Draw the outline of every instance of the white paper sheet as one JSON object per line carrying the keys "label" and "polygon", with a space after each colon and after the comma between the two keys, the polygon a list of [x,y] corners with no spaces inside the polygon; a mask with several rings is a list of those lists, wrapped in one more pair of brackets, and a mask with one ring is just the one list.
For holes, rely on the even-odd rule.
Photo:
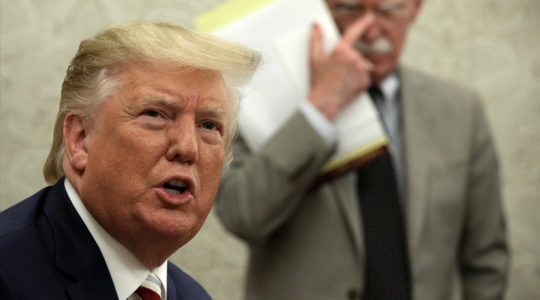
{"label": "white paper sheet", "polygon": [[[323,0],[276,0],[234,20],[211,33],[245,44],[261,52],[263,56],[263,63],[248,86],[244,89],[239,118],[239,130],[250,148],[256,151],[272,136],[295,110],[300,102],[307,98],[309,87],[309,39],[313,25],[316,21],[322,28],[324,37],[324,47],[328,52],[336,45],[340,37],[334,22]],[[355,100],[336,119],[336,127],[339,135],[337,152],[330,162],[330,166],[351,152],[360,153],[363,147],[383,146],[387,141],[376,110],[367,94],[362,94]]]}

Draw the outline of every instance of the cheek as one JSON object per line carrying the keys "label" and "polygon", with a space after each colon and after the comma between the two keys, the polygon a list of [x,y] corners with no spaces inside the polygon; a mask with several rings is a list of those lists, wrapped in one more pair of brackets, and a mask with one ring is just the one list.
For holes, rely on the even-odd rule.
{"label": "cheek", "polygon": [[138,164],[141,166],[145,164],[145,160],[149,163],[156,163],[153,160],[164,153],[167,145],[165,133],[157,132],[147,131],[130,128],[126,128],[123,132],[118,133],[111,141],[116,148],[117,153],[116,154],[119,159],[121,158],[128,164],[136,163],[134,167]]}
{"label": "cheek", "polygon": [[204,149],[201,150],[199,159],[198,168],[198,172],[200,177],[202,192],[206,193],[204,194],[214,195],[217,190],[220,181],[222,168],[224,159],[224,145],[206,145]]}
{"label": "cheek", "polygon": [[199,216],[199,220],[202,221],[207,217],[214,203],[221,177],[221,167],[217,168],[212,162],[212,166],[200,171],[200,192],[196,202],[197,207],[197,215]]}
{"label": "cheek", "polygon": [[393,44],[395,51],[399,51],[401,48],[406,37],[408,26],[406,23],[401,23],[403,24],[399,24],[392,26],[392,28],[388,30],[388,39],[389,37],[391,43]]}
{"label": "cheek", "polygon": [[123,128],[117,127],[116,130],[110,130],[108,134],[104,133],[100,139],[92,146],[92,166],[100,171],[95,175],[103,178],[107,178],[106,182],[114,182],[114,188],[118,193],[124,192],[128,186],[132,193],[140,192],[142,182],[153,176],[152,171],[158,162],[160,156],[163,152],[161,139],[153,135],[148,135],[143,132],[130,130],[130,128]]}

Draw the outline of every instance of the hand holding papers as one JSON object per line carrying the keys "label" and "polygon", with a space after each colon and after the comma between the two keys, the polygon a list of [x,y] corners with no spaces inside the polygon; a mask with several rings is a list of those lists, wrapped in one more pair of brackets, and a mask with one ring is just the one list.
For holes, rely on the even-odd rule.
{"label": "hand holding papers", "polygon": [[[199,17],[196,21],[197,26],[203,30],[211,31],[215,34],[247,45],[261,52],[264,58],[264,63],[244,92],[244,100],[241,105],[239,120],[240,131],[248,146],[257,151],[280,127],[295,110],[300,102],[307,99],[309,90],[309,41],[313,24],[318,23],[324,33],[323,51],[329,52],[338,43],[340,36],[323,0],[280,0],[257,2],[246,0],[236,0]],[[344,172],[364,161],[388,143],[376,110],[366,93],[351,101],[336,117],[334,122],[338,132],[338,144],[336,153],[322,170],[323,176]]]}

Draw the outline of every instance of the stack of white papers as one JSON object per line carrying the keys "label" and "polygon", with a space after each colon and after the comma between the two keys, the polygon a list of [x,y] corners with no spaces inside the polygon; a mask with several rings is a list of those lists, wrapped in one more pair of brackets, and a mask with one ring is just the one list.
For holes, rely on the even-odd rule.
{"label": "stack of white papers", "polygon": [[[234,0],[196,18],[195,23],[199,29],[246,45],[261,52],[263,56],[263,63],[252,80],[243,91],[243,97],[239,117],[239,129],[242,136],[252,150],[257,151],[283,124],[297,108],[300,102],[307,99],[309,88],[309,39],[313,24],[318,23],[324,32],[324,48],[329,52],[341,37],[323,0]],[[340,170],[346,171],[349,165],[368,160],[375,153],[380,151],[388,142],[377,112],[368,95],[364,92],[337,116],[335,124],[338,132],[338,144],[336,153],[323,169],[322,173],[336,173]]]}

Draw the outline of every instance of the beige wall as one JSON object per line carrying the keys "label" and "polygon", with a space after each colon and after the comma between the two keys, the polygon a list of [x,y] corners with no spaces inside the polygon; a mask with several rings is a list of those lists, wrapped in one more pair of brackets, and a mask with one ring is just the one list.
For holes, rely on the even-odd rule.
{"label": "beige wall", "polygon": [[[411,34],[403,59],[406,63],[475,88],[484,98],[500,155],[503,170],[505,205],[507,209],[513,253],[509,299],[540,299],[540,241],[537,233],[540,227],[540,80],[540,0],[493,0],[485,1],[455,0],[451,1],[429,0]],[[58,106],[60,87],[68,62],[75,52],[80,40],[111,24],[140,18],[168,21],[192,28],[191,18],[223,0],[119,0],[115,1],[101,0],[88,1],[78,0],[0,0],[1,6],[0,50],[1,54],[0,125],[0,210],[30,195],[45,185],[41,175],[42,164],[49,148],[53,124]],[[212,214],[203,230],[193,241],[174,256],[175,261],[200,281],[216,299],[238,299],[241,292],[242,271],[247,251],[241,243],[225,233]]]}

